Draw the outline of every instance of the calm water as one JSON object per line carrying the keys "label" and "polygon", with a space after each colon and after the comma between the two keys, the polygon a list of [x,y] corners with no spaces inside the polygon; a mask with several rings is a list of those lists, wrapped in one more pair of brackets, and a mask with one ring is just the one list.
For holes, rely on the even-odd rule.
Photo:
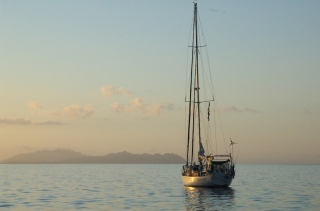
{"label": "calm water", "polygon": [[0,165],[0,209],[13,210],[76,210],[80,209],[87,210],[320,210],[320,165],[237,165],[236,177],[230,188],[213,189],[203,188],[187,188],[183,187],[180,175],[181,165],[102,165]]}

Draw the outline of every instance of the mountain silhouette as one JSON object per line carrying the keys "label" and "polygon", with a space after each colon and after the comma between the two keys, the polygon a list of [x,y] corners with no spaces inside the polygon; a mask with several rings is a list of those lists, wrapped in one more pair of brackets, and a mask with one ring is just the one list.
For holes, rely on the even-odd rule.
{"label": "mountain silhouette", "polygon": [[39,151],[31,153],[19,154],[8,159],[1,161],[0,163],[5,164],[181,164],[185,163],[185,159],[178,155],[171,153],[167,153],[162,155],[157,153],[152,155],[144,153],[145,154],[133,154],[125,151],[117,153],[111,153],[104,156],[88,156],[71,150],[63,149],[59,149],[51,151],[47,150]]}

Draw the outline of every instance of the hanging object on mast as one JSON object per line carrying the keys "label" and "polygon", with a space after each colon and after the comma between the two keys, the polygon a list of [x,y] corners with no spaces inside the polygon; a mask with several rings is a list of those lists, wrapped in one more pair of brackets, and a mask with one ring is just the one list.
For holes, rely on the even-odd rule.
{"label": "hanging object on mast", "polygon": [[208,121],[210,121],[210,103],[209,101],[208,112]]}

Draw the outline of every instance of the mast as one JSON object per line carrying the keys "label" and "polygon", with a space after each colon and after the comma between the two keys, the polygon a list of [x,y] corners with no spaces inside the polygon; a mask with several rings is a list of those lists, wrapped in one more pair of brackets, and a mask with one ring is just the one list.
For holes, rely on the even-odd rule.
{"label": "mast", "polygon": [[[192,99],[192,90],[193,72],[193,57],[194,39],[194,33],[193,33],[192,50],[191,68],[190,85],[189,105],[188,125],[188,131],[187,154],[187,161],[186,165],[188,166],[189,158],[189,151],[190,135],[191,117],[191,112],[192,103],[191,105]],[[192,164],[193,150],[193,136],[192,138],[192,151],[191,162]],[[196,14],[196,9],[194,9],[194,14]],[[194,27],[195,21],[193,21],[193,29]]]}
{"label": "mast", "polygon": [[[192,55],[194,52],[196,56],[195,63],[195,77],[196,77],[194,82],[193,99],[192,124],[192,149],[191,160],[191,164],[193,161],[194,147],[195,129],[195,116],[196,102],[196,98],[197,80],[197,71],[196,71],[198,63],[197,65],[197,3],[194,3],[194,15],[193,34],[193,38]],[[194,47],[194,42],[196,42],[196,44]],[[192,84],[189,85],[192,87]],[[190,70],[193,71],[193,69]]]}
{"label": "mast", "polygon": [[[201,133],[200,116],[200,104],[199,89],[200,91],[199,82],[198,65],[198,53],[199,55],[198,48],[198,33],[197,28],[198,30],[197,23],[197,3],[195,3],[195,23],[194,25],[195,29],[195,37],[196,45],[195,49],[196,55],[196,65],[195,63],[196,70],[196,86],[195,90],[197,91],[197,103],[198,121],[198,129],[199,149],[200,151],[201,141]],[[199,156],[198,157],[198,161],[200,161]]]}
{"label": "mast", "polygon": [[[202,146],[201,141],[201,136],[200,113],[200,96],[199,89],[200,91],[199,82],[198,57],[199,52],[198,39],[197,13],[197,3],[194,3],[194,11],[193,30],[192,53],[191,71],[190,84],[189,106],[188,127],[188,132],[187,155],[187,161],[186,165],[188,165],[189,159],[189,144],[191,140],[191,157],[190,161],[192,164],[193,160],[194,145],[195,131],[195,114],[197,111],[198,131],[198,140],[199,150],[200,150]],[[195,76],[194,82],[193,79],[193,68],[194,66]],[[198,161],[200,161],[199,156],[198,157]],[[195,54],[195,59],[193,55],[193,54]],[[191,122],[192,124],[192,130],[191,127]],[[192,98],[192,94],[193,92],[193,96]],[[192,112],[192,117],[191,115]]]}

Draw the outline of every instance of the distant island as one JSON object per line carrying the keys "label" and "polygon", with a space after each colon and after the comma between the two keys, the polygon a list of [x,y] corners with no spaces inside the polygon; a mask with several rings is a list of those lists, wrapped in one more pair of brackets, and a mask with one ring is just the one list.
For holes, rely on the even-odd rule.
{"label": "distant island", "polygon": [[144,153],[145,154],[133,154],[125,151],[117,153],[111,153],[104,156],[88,156],[71,150],[63,149],[59,149],[51,151],[45,150],[31,153],[19,154],[8,159],[0,161],[1,164],[182,164],[186,162],[185,159],[178,155],[171,153],[167,153],[162,155],[157,153],[152,155]]}

